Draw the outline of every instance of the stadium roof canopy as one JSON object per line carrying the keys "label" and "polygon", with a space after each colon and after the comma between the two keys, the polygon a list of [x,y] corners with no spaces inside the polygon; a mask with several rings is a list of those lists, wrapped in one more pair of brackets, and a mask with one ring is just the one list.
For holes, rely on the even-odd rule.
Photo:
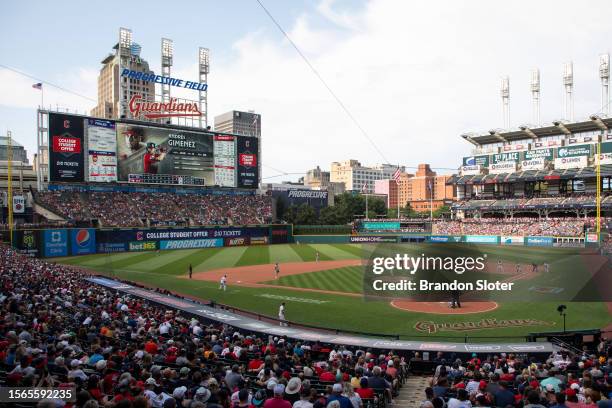
{"label": "stadium roof canopy", "polygon": [[[567,179],[583,179],[596,177],[596,170],[593,166],[583,168],[562,169],[552,170],[529,170],[510,173],[494,174],[460,175],[456,174],[451,176],[446,182],[447,185],[484,184],[494,184],[511,183],[519,181],[533,181],[544,180]],[[601,165],[601,177],[612,176],[612,165]]]}
{"label": "stadium roof canopy", "polygon": [[551,126],[535,127],[528,125],[520,126],[519,129],[511,130],[501,130],[495,129],[483,134],[473,133],[466,133],[461,135],[461,137],[476,145],[480,145],[503,142],[508,142],[518,140],[532,140],[547,136],[568,135],[585,132],[603,130],[612,128],[612,118],[600,118],[599,116],[593,115],[590,120],[570,123],[565,121],[555,121]]}

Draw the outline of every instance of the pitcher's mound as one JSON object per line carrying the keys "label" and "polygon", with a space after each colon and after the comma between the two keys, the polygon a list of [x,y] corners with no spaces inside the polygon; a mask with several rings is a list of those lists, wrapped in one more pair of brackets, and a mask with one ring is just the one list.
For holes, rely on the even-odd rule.
{"label": "pitcher's mound", "polygon": [[474,302],[461,302],[461,308],[452,308],[449,306],[449,302],[422,302],[402,300],[391,301],[392,306],[398,309],[407,311],[434,314],[444,314],[455,315],[479,313],[488,312],[494,310],[498,307],[497,303],[492,301]]}

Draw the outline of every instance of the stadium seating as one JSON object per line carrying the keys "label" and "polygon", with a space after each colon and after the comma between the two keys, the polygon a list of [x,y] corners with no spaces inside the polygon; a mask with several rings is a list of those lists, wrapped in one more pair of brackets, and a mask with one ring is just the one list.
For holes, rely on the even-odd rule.
{"label": "stadium seating", "polygon": [[[511,219],[497,218],[469,218],[451,221],[447,220],[435,221],[433,227],[433,234],[454,235],[508,235],[537,236],[541,235],[548,236],[571,237],[578,237],[583,235],[585,227],[590,228],[595,225],[595,218],[591,217],[587,218],[552,218],[544,219],[519,217]],[[609,220],[607,218],[602,221],[602,224],[606,224]]]}
{"label": "stadium seating", "polygon": [[[467,398],[479,406],[497,406],[509,396],[498,391],[500,386],[508,390],[512,405],[518,408],[537,401],[551,406],[556,392],[562,392],[575,407],[596,407],[599,401],[609,402],[611,362],[609,358],[610,344],[602,341],[597,349],[580,354],[556,353],[542,360],[511,354],[477,356],[462,360],[440,352],[433,360],[424,362],[418,353],[403,357],[391,351],[370,350],[242,333],[226,325],[199,320],[136,298],[93,285],[83,279],[84,272],[69,266],[54,264],[21,255],[6,246],[0,246],[0,305],[2,309],[0,328],[0,386],[34,386],[75,387],[77,395],[76,407],[93,408],[101,406],[129,407],[199,408],[258,407],[292,403],[295,408],[326,408],[331,401],[341,399],[352,408],[386,408],[402,387],[409,371],[432,375],[432,389],[422,398],[433,401],[435,396],[452,406],[452,398]],[[58,401],[40,401],[38,407],[55,407]]]}
{"label": "stadium seating", "polygon": [[195,195],[197,194],[183,195],[164,193],[145,193],[99,192],[84,193],[50,191],[36,193],[34,197],[37,204],[60,216],[68,221],[92,223],[97,222],[98,226],[136,227],[143,226],[178,225],[186,226],[193,225],[241,225],[270,223],[272,219],[272,201],[270,196]]}

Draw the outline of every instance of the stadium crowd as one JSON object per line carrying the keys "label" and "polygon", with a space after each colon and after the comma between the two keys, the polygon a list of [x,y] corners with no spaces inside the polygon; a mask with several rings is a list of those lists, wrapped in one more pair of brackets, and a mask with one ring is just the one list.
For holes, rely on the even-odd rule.
{"label": "stadium crowd", "polygon": [[101,226],[113,226],[124,227],[154,225],[240,225],[268,223],[272,221],[272,201],[270,196],[198,195],[194,194],[186,195],[163,193],[92,192],[83,193],[50,191],[36,193],[35,202],[69,221],[76,222],[89,222],[97,219]]}
{"label": "stadium crowd", "polygon": [[[243,333],[223,324],[206,322],[87,282],[84,272],[72,267],[54,264],[21,255],[5,246],[0,247],[0,384],[8,386],[38,386],[75,387],[77,401],[66,405],[75,407],[236,408],[362,408],[389,406],[403,382],[407,369],[422,360],[418,352],[408,359],[390,351],[359,350],[354,348]],[[550,407],[589,408],[609,407],[612,364],[609,343],[601,342],[597,349],[578,355],[555,353],[543,362],[504,353],[485,357],[476,355],[466,361],[438,352],[436,371],[421,408],[486,406],[528,408]],[[60,400],[42,401],[37,405],[44,408],[63,406]]]}
{"label": "stadium crowd", "polygon": [[433,225],[433,234],[456,235],[496,235],[547,236],[578,237],[584,235],[584,227],[591,228],[595,225],[595,218],[555,218],[541,219],[524,217],[512,218],[514,219],[492,218],[469,218],[457,220],[445,220],[435,221]]}

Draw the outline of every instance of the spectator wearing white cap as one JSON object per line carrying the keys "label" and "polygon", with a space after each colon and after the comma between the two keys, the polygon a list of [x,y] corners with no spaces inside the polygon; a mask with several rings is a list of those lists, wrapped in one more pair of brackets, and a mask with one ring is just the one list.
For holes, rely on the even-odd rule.
{"label": "spectator wearing white cap", "polygon": [[264,404],[264,408],[291,408],[291,404],[283,398],[285,389],[285,386],[282,384],[276,384],[273,389],[273,397],[266,400]]}
{"label": "spectator wearing white cap", "polygon": [[344,389],[341,383],[335,383],[332,388],[332,392],[328,399],[328,406],[333,401],[338,401],[340,405],[340,408],[353,408],[353,405],[350,399],[343,395],[342,394]]}

